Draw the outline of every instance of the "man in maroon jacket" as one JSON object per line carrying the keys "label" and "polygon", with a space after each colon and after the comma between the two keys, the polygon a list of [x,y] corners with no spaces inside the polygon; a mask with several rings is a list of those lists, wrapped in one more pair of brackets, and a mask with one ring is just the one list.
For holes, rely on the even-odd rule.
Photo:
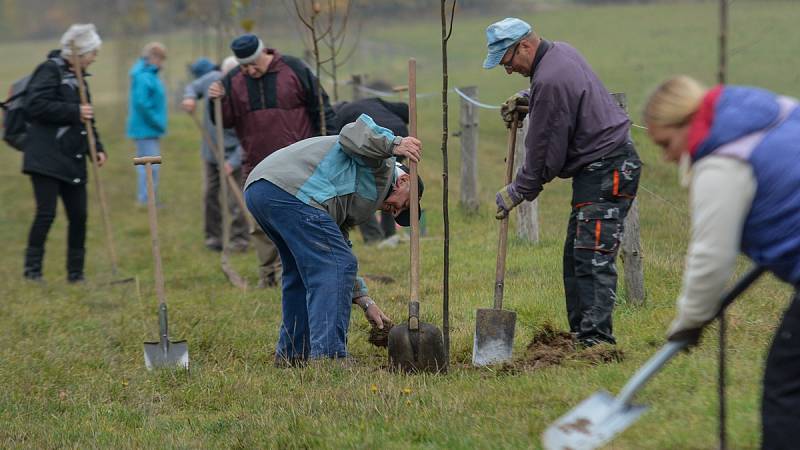
{"label": "man in maroon jacket", "polygon": [[[219,82],[215,82],[209,87],[208,97],[211,102],[216,98],[222,98],[222,121],[225,128],[234,128],[244,150],[242,161],[243,179],[247,179],[251,170],[265,158],[277,150],[307,138],[320,135],[321,125],[318,95],[318,80],[309,67],[300,59],[286,55],[282,55],[275,49],[265,48],[262,41],[254,34],[247,34],[234,39],[231,48],[240,66],[232,70]],[[281,264],[276,248],[261,229],[257,228],[253,233],[254,241],[259,261],[259,287],[277,286],[281,275]],[[322,95],[323,99],[326,134],[333,134],[338,128],[335,122],[335,115],[323,90]],[[212,112],[212,122],[217,120]]]}

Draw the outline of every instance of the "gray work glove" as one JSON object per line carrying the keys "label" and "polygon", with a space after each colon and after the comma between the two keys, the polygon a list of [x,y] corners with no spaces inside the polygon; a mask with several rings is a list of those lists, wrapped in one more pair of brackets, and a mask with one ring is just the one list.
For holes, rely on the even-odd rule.
{"label": "gray work glove", "polygon": [[[506,124],[507,128],[510,127],[513,120],[513,114],[516,109],[516,106],[528,106],[529,98],[529,91],[523,90],[511,96],[502,104],[500,113],[503,120]],[[517,111],[518,117],[518,127],[522,127],[522,121],[526,114],[525,112]]]}
{"label": "gray work glove", "polygon": [[517,191],[512,183],[506,186],[496,193],[496,202],[497,208],[496,219],[501,220],[507,217],[511,210],[522,202],[524,199]]}

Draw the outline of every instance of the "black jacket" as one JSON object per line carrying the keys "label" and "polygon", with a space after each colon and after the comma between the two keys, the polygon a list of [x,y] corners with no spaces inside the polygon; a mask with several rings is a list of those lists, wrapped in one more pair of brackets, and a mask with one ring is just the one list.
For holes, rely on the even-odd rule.
{"label": "black jacket", "polygon": [[[60,50],[54,50],[48,56],[48,60],[39,65],[34,72],[28,84],[24,104],[25,115],[29,121],[28,135],[24,146],[23,173],[50,176],[76,185],[86,183],[87,176],[86,163],[89,153],[88,141],[85,128],[80,118],[80,101],[76,75],[69,70],[68,62],[60,56]],[[93,122],[93,129],[95,134],[98,152],[104,151]],[[88,99],[91,104],[87,83],[84,79]]]}
{"label": "black jacket", "polygon": [[368,98],[346,103],[339,107],[336,111],[336,116],[341,127],[355,121],[362,113],[370,116],[378,125],[388,129],[396,136],[408,137],[408,130],[407,125],[409,120],[408,113],[408,105],[403,102],[388,102],[378,98]]}

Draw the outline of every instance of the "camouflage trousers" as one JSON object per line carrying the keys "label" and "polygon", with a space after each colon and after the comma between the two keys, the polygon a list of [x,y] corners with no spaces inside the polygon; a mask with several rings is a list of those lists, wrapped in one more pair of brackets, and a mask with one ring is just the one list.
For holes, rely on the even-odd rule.
{"label": "camouflage trousers", "polygon": [[563,271],[567,313],[571,332],[576,333],[579,341],[592,344],[598,341],[616,343],[613,333],[612,314],[616,299],[617,277],[615,262],[623,231],[623,222],[637,193],[642,164],[632,143],[628,142],[607,156],[584,167],[573,179],[573,191],[572,206],[564,248]]}

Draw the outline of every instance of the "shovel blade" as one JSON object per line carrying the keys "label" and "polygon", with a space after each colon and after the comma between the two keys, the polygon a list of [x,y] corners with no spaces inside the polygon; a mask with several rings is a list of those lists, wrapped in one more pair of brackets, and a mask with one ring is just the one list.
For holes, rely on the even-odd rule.
{"label": "shovel blade", "polygon": [[606,391],[600,391],[588,398],[548,427],[542,435],[542,444],[546,450],[588,450],[595,449],[607,443],[616,435],[622,432],[640,417],[647,410],[647,406],[635,405],[630,405],[620,408],[616,405],[614,397]]}
{"label": "shovel blade", "polygon": [[[423,372],[442,373],[447,371],[447,365],[444,354],[443,336],[441,330],[432,324],[420,322],[418,330],[410,330],[407,323],[394,326],[389,333],[388,340],[388,346],[389,362],[391,367],[406,372]],[[414,342],[418,342],[415,350]]]}
{"label": "shovel blade", "polygon": [[168,342],[166,348],[159,342],[144,342],[144,356],[146,368],[149,370],[164,368],[169,369],[181,369],[188,370],[189,363],[188,346],[186,339],[180,341]]}
{"label": "shovel blade", "polygon": [[485,366],[510,362],[512,358],[516,319],[516,313],[511,311],[496,309],[478,309],[476,316],[476,327],[474,339],[472,362],[474,366]]}

